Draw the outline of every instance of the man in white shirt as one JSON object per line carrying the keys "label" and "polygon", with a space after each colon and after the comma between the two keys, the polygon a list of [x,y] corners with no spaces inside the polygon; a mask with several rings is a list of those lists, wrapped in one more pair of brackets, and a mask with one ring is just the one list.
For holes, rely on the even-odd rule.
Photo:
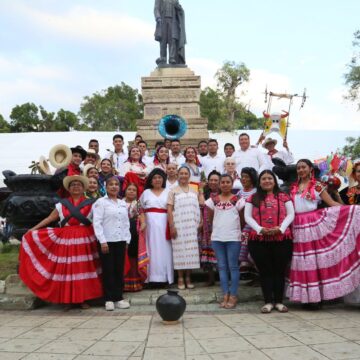
{"label": "man in white shirt", "polygon": [[118,134],[117,134],[113,136],[113,141],[114,151],[108,151],[104,158],[110,159],[112,161],[114,168],[118,171],[116,172],[121,173],[123,164],[127,159],[129,154],[125,153],[125,152],[123,148],[124,144],[124,139],[122,135]]}
{"label": "man in white shirt", "polygon": [[142,162],[147,166],[153,165],[153,162],[154,158],[150,156],[146,155],[148,154],[147,145],[147,144],[144,140],[140,140],[142,141],[139,141],[138,146],[140,150],[142,158]]}
{"label": "man in white shirt", "polygon": [[273,165],[270,161],[268,157],[257,148],[250,146],[250,138],[248,134],[244,133],[239,135],[239,141],[240,149],[234,152],[232,156],[236,161],[238,174],[241,174],[241,169],[244,167],[251,167],[255,169],[259,173],[267,169],[272,169]]}
{"label": "man in white shirt", "polygon": [[169,159],[170,164],[171,163],[175,163],[179,167],[183,164],[184,164],[186,160],[184,156],[181,153],[181,145],[180,140],[173,140],[171,143],[171,151]]}
{"label": "man in white shirt", "polygon": [[214,170],[215,170],[222,174],[224,171],[224,166],[225,156],[223,155],[218,154],[218,143],[216,139],[210,139],[208,142],[208,153],[207,155],[202,157],[201,159],[202,169],[200,170],[204,171],[206,178],[207,178],[210,173]]}
{"label": "man in white shirt", "polygon": [[207,155],[208,153],[208,145],[207,141],[203,140],[201,140],[198,144],[198,153],[200,158],[201,158]]}
{"label": "man in white shirt", "polygon": [[286,165],[291,165],[294,161],[294,159],[292,154],[290,151],[286,140],[284,140],[283,145],[283,147],[288,151],[278,151],[275,147],[277,143],[277,139],[267,138],[264,142],[262,146],[268,151],[267,154],[272,162],[272,158],[277,158],[283,160]]}

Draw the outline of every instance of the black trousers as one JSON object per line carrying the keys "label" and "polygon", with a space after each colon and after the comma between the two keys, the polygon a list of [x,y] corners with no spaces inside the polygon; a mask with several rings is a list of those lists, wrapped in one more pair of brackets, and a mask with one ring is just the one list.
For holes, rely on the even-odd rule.
{"label": "black trousers", "polygon": [[102,267],[102,278],[105,301],[110,301],[114,302],[118,301],[123,300],[124,274],[125,255],[126,247],[126,241],[119,241],[117,242],[108,242],[109,252],[108,254],[103,254],[100,249],[100,256]]}
{"label": "black trousers", "polygon": [[262,241],[250,240],[248,243],[249,252],[259,271],[261,285],[265,303],[282,303],[284,292],[286,271],[291,260],[292,254],[292,240],[276,241]]}

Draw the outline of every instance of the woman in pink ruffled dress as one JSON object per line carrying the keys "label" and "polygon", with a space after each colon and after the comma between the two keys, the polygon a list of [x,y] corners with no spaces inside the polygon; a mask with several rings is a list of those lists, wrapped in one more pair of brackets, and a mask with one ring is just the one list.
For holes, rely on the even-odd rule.
{"label": "woman in pink ruffled dress", "polygon": [[[297,162],[298,181],[291,187],[291,196],[294,203],[295,213],[295,219],[293,223],[293,251],[288,292],[290,300],[307,304],[317,304],[324,300],[329,300],[343,297],[358,288],[360,284],[360,206],[341,206],[331,198],[323,184],[315,180],[313,164],[308,160],[303,158]],[[321,199],[330,207],[322,209],[316,209]]]}

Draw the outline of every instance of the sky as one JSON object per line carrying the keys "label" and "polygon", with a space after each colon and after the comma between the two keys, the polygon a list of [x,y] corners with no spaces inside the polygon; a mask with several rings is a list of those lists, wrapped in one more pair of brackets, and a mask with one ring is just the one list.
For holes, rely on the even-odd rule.
{"label": "sky", "polygon": [[[254,1],[232,0],[180,0],[186,14],[187,47],[186,52],[188,66],[202,77],[202,86],[216,86],[214,75],[226,60],[245,63],[251,72],[249,84],[239,89],[239,97],[258,117],[266,107],[263,93],[266,86],[272,92],[302,93],[305,87],[309,97],[304,108],[300,110],[300,99],[294,102],[291,114],[291,127],[295,129],[360,130],[360,115],[355,105],[343,100],[346,89],[344,85],[344,74],[354,52],[352,45],[353,33],[359,28],[360,1],[356,0],[277,1],[261,0]],[[155,23],[153,13],[154,0],[10,0],[0,0],[0,112],[7,120],[14,105],[30,102],[44,106],[46,110],[57,111],[61,108],[77,112],[84,97],[123,82],[139,89],[142,76],[147,76],[154,70],[159,51],[158,43],[154,41]],[[272,111],[287,110],[286,101],[273,100]]]}

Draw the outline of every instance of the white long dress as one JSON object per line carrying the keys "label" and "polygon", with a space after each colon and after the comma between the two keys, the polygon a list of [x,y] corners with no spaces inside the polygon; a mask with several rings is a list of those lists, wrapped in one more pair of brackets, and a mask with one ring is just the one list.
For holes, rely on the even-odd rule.
{"label": "white long dress", "polygon": [[174,270],[195,269],[200,268],[200,256],[198,238],[198,229],[200,222],[200,211],[197,191],[190,188],[186,193],[179,185],[170,191],[169,195],[168,204],[173,205],[174,209],[173,215],[174,217],[174,224],[177,231],[177,237],[172,240]]}
{"label": "white long dress", "polygon": [[146,189],[143,193],[140,198],[141,207],[145,210],[146,214],[146,222],[147,226],[146,231],[146,239],[148,254],[150,261],[148,268],[148,277],[147,282],[163,282],[174,283],[174,277],[171,241],[166,240],[167,213],[147,212],[146,209],[152,209],[150,208],[167,210],[168,190],[165,189],[158,197],[149,189]]}

